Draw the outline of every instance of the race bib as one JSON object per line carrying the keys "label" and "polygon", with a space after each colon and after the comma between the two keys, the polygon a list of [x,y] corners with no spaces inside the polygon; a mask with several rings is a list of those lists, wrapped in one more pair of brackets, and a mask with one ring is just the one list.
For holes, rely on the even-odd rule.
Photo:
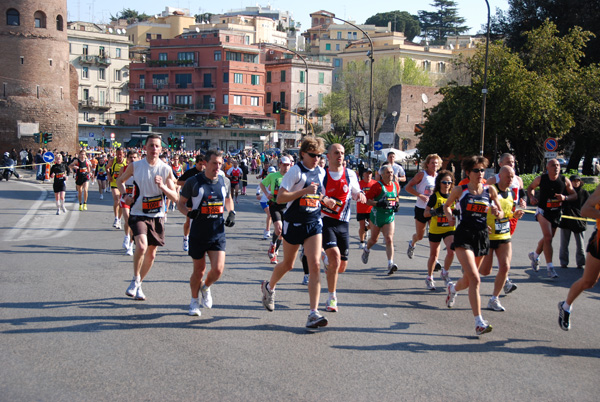
{"label": "race bib", "polygon": [[314,208],[318,207],[320,196],[317,194],[312,194],[308,195],[309,194],[301,196],[299,204],[302,207],[310,208]]}
{"label": "race bib", "polygon": [[548,199],[546,203],[546,208],[551,209],[556,209],[561,207],[562,203],[563,202],[556,199]]}
{"label": "race bib", "polygon": [[443,217],[438,216],[437,219],[437,226],[440,227],[449,227],[450,225],[449,221],[446,216],[441,216]]}
{"label": "race bib", "polygon": [[209,202],[201,206],[200,211],[202,215],[206,215],[205,218],[215,218],[223,214],[224,210],[223,203],[222,201],[216,201],[212,202]]}
{"label": "race bib", "polygon": [[341,214],[343,207],[344,204],[339,200],[333,197],[328,197],[335,201],[335,205],[332,209],[324,205],[322,205],[322,209],[326,212],[337,214]]}
{"label": "race bib", "polygon": [[57,173],[56,175],[55,173],[55,178],[57,179],[61,179],[65,178],[65,173]]}
{"label": "race bib", "polygon": [[483,203],[468,203],[466,207],[466,210],[473,213],[478,214],[487,214],[489,207],[487,204]]}
{"label": "race bib", "polygon": [[133,194],[134,185],[133,187],[133,185],[126,185],[126,194]]}
{"label": "race bib", "polygon": [[143,197],[142,202],[142,211],[145,213],[156,213],[160,212],[163,206],[163,197],[160,195],[150,197]]}
{"label": "race bib", "polygon": [[495,221],[495,233],[498,234],[505,234],[510,232],[510,223],[508,219],[504,219]]}

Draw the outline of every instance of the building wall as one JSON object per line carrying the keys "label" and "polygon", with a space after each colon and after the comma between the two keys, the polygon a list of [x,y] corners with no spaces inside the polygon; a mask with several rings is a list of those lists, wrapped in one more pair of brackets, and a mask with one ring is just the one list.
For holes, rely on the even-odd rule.
{"label": "building wall", "polygon": [[[70,66],[68,58],[67,23],[67,15],[66,0],[3,0],[0,4],[0,53],[2,57],[2,78],[0,90],[0,148],[37,148],[33,140],[33,131],[27,130],[21,125],[22,131],[19,137],[19,122],[37,124],[38,131],[53,132],[53,147],[74,152],[76,145],[76,126],[77,112],[71,102],[71,92]],[[7,26],[6,12],[12,8],[19,12],[20,26]],[[35,27],[34,14],[39,11],[44,13],[45,27]],[[57,29],[57,17],[60,17],[62,30]]]}

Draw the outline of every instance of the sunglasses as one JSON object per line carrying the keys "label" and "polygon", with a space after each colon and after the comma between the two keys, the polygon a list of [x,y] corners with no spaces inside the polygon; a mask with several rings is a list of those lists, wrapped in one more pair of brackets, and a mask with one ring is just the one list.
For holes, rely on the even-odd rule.
{"label": "sunglasses", "polygon": [[472,169],[471,172],[478,173],[484,173],[485,171],[485,169]]}
{"label": "sunglasses", "polygon": [[307,156],[308,154],[311,158],[315,158],[320,156],[320,154],[313,153],[307,152]]}
{"label": "sunglasses", "polygon": [[441,181],[441,184],[447,185],[451,185],[452,183],[452,181]]}

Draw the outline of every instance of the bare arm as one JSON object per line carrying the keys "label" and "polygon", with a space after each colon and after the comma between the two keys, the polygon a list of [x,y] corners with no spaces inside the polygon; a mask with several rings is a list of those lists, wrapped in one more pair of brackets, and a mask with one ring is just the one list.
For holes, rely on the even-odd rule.
{"label": "bare arm", "polygon": [[163,182],[162,176],[157,175],[155,178],[155,182],[161,190],[172,202],[177,203],[178,201],[179,194],[177,193],[174,175],[172,173],[168,175],[167,174],[166,183]]}
{"label": "bare arm", "polygon": [[[420,195],[415,188],[422,180],[424,175],[422,171],[418,173],[407,183],[405,187],[406,191],[410,194],[415,196],[419,198]],[[423,196],[426,198],[428,197]],[[423,200],[426,201],[426,199]]]}
{"label": "bare arm", "polygon": [[[124,172],[117,178],[116,183],[118,189],[121,195],[122,194],[126,194],[125,181],[131,177],[132,177],[134,168],[133,169],[133,164],[131,164],[126,167],[125,172]],[[129,205],[128,201],[133,203],[133,198],[128,196],[125,200],[125,202]],[[130,197],[130,200],[126,199]]]}
{"label": "bare arm", "polygon": [[583,217],[595,219],[600,219],[600,210],[596,209],[596,205],[600,203],[600,186],[598,186],[594,192],[590,196],[584,204],[581,210],[581,213]]}
{"label": "bare arm", "polygon": [[541,180],[541,176],[537,176],[528,187],[527,190],[527,195],[529,200],[532,205],[537,205],[538,201],[534,196],[534,190],[538,187],[539,187]]}

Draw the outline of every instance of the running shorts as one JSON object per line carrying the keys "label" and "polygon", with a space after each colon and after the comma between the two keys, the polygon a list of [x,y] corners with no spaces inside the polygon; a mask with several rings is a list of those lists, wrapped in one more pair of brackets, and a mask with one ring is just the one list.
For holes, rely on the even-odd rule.
{"label": "running shorts", "polygon": [[333,218],[323,217],[323,226],[322,247],[325,251],[330,248],[337,247],[340,252],[342,261],[347,261],[349,252],[349,222],[341,221]]}
{"label": "running shorts", "polygon": [[286,207],[286,204],[280,204],[272,202],[269,202],[269,211],[271,218],[273,222],[282,221],[283,219],[283,213]]}
{"label": "running shorts", "polygon": [[437,234],[429,232],[429,242],[438,243],[439,243],[445,238],[449,236],[453,236],[455,232],[456,231],[448,231],[448,232]]}
{"label": "running shorts", "polygon": [[556,212],[552,212],[544,210],[538,207],[536,210],[535,215],[537,221],[538,219],[538,215],[541,215],[551,223],[552,228],[558,228],[561,218],[562,214],[561,211]]}
{"label": "running shorts", "polygon": [[415,207],[414,210],[414,219],[422,223],[426,223],[432,218],[430,217],[428,218],[424,217],[424,213],[425,209],[423,208]]}
{"label": "running shorts", "polygon": [[370,217],[370,213],[357,213],[356,216],[356,220],[360,222],[361,221],[365,220],[369,220]]}
{"label": "running shorts", "polygon": [[475,257],[483,256],[488,254],[490,245],[488,232],[487,230],[477,231],[461,229],[460,224],[454,235],[454,241],[451,247],[454,251],[457,248],[462,248],[473,251]]}
{"label": "running shorts", "polygon": [[226,248],[226,238],[224,233],[208,241],[206,239],[202,238],[195,237],[191,234],[189,238],[190,246],[188,254],[192,259],[196,260],[204,258],[206,253],[209,251],[221,251],[225,252]]}
{"label": "running shorts", "polygon": [[494,240],[490,240],[490,249],[498,249],[501,244],[506,244],[511,242],[511,240],[510,238],[508,239]]}
{"label": "running shorts", "polygon": [[591,256],[597,259],[600,259],[600,248],[598,242],[599,241],[598,236],[598,231],[596,230],[592,235],[588,243],[587,249],[586,250]]}
{"label": "running shorts", "polygon": [[133,233],[134,238],[139,235],[147,235],[147,242],[149,246],[164,246],[164,222],[162,217],[149,217],[137,215],[130,215],[128,223]]}
{"label": "running shorts", "polygon": [[66,192],[66,185],[65,181],[64,181],[57,183],[53,183],[53,189],[54,193],[65,192]]}
{"label": "running shorts", "polygon": [[305,240],[313,236],[318,235],[322,233],[322,221],[320,220],[309,223],[291,223],[284,220],[283,223],[283,236],[286,241],[290,244],[294,245],[303,244]]}

